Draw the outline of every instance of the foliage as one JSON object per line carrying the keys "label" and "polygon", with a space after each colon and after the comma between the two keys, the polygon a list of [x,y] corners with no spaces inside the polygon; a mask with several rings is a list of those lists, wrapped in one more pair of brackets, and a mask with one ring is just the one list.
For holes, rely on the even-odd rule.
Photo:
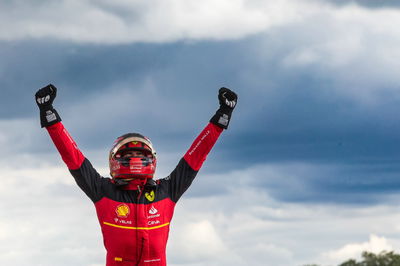
{"label": "foliage", "polygon": [[378,254],[375,254],[370,252],[364,251],[362,254],[362,261],[358,262],[356,260],[352,259],[349,260],[339,265],[340,266],[400,266],[400,255],[396,254],[392,251],[388,252],[384,251]]}
{"label": "foliage", "polygon": [[[338,265],[339,266],[400,266],[400,255],[395,253],[393,252],[395,251],[386,252],[388,251],[383,251],[379,254],[375,254],[371,252],[364,251],[363,253],[362,251],[362,258],[360,262],[358,262],[354,259],[350,259]],[[316,264],[308,264],[306,265],[302,265],[305,266],[320,266]]]}

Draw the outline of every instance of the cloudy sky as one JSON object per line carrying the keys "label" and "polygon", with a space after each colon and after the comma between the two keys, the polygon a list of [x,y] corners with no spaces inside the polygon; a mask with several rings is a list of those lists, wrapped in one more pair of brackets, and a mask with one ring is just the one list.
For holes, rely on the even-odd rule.
{"label": "cloudy sky", "polygon": [[173,266],[226,266],[236,265],[299,266],[309,263],[332,266],[351,258],[357,258],[363,250],[378,252],[385,250],[400,252],[400,121],[398,117],[400,102],[400,5],[397,1],[291,0],[74,0],[40,1],[0,0],[0,144],[1,148],[0,223],[0,265],[87,266],[103,266],[105,254],[98,222],[92,204],[78,188],[54,148],[46,132],[39,125],[38,111],[33,96],[38,89],[52,82],[59,89],[55,105],[68,129],[84,153],[104,176],[108,175],[107,154],[115,137],[127,132],[141,132],[151,138],[159,154],[158,177],[166,177],[218,107],[217,90],[223,85],[239,93],[239,101],[229,129],[223,133],[193,185],[177,205],[168,245],[168,263]]}

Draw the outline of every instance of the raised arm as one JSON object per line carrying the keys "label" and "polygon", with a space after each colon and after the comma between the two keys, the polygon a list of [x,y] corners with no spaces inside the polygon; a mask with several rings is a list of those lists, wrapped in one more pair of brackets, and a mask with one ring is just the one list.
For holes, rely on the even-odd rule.
{"label": "raised arm", "polygon": [[69,134],[61,122],[61,119],[57,112],[52,105],[57,93],[57,89],[54,85],[50,84],[45,87],[41,88],[35,95],[36,102],[40,110],[40,116],[41,126],[46,128],[59,153],[79,186],[93,201],[97,201],[102,196],[99,188],[102,182],[104,181],[78,148],[74,140]]}
{"label": "raised arm", "polygon": [[218,95],[220,107],[212,118],[211,118],[209,123],[196,138],[177,166],[167,179],[170,184],[170,189],[172,196],[172,200],[176,202],[191,184],[201,167],[207,156],[218,139],[224,128],[227,129],[232,115],[233,109],[235,108],[237,101],[237,95],[232,91],[226,88],[221,88]]}
{"label": "raised arm", "polygon": [[185,161],[190,165],[193,170],[197,171],[200,169],[208,154],[211,150],[223,130],[223,129],[227,129],[232,115],[233,109],[235,108],[237,101],[237,95],[232,91],[228,89],[223,87],[219,91],[218,99],[219,97],[220,108],[216,112],[214,116],[210,119],[210,123],[206,126],[200,134],[195,140],[187,152],[184,156]]}
{"label": "raised arm", "polygon": [[61,119],[58,113],[53,106],[53,102],[56,97],[57,93],[57,89],[54,85],[50,84],[42,88],[35,94],[36,102],[40,110],[40,114],[41,128],[45,127],[49,133],[49,134],[67,167],[71,170],[74,170],[79,168],[84,160],[84,156],[78,148],[76,144],[65,128],[61,122]]}

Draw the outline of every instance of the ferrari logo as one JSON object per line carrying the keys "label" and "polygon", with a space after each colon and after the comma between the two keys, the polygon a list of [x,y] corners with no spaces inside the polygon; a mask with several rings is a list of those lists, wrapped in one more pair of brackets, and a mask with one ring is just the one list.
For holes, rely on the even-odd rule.
{"label": "ferrari logo", "polygon": [[145,196],[147,199],[148,200],[151,202],[154,201],[155,197],[155,194],[153,190],[149,193],[150,192],[146,192],[145,195]]}
{"label": "ferrari logo", "polygon": [[127,218],[128,214],[129,216],[130,211],[129,207],[125,204],[121,204],[117,206],[116,210],[115,210],[118,217],[123,218]]}

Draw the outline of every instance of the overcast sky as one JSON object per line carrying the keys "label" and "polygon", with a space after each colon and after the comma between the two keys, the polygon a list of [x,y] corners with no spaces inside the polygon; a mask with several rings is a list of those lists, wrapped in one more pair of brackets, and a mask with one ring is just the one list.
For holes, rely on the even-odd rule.
{"label": "overcast sky", "polygon": [[333,266],[350,258],[357,258],[363,250],[378,252],[385,250],[400,252],[400,165],[398,108],[400,104],[400,5],[396,1],[250,0],[74,0],[40,1],[0,0],[0,144],[2,151],[0,197],[0,265],[93,266],[104,265],[105,256],[100,229],[92,203],[76,185],[54,148],[46,131],[40,128],[38,109],[33,99],[36,90],[50,83],[58,87],[58,95],[54,104],[67,128],[81,149],[102,175],[108,176],[108,151],[116,137],[128,132],[139,132],[149,137],[159,152],[157,177],[166,177],[218,107],[217,90],[225,85],[238,93],[239,101],[228,130],[223,133],[192,186],[178,203],[172,224],[167,255],[169,266],[229,266],[234,265],[301,266],[308,263]]}

